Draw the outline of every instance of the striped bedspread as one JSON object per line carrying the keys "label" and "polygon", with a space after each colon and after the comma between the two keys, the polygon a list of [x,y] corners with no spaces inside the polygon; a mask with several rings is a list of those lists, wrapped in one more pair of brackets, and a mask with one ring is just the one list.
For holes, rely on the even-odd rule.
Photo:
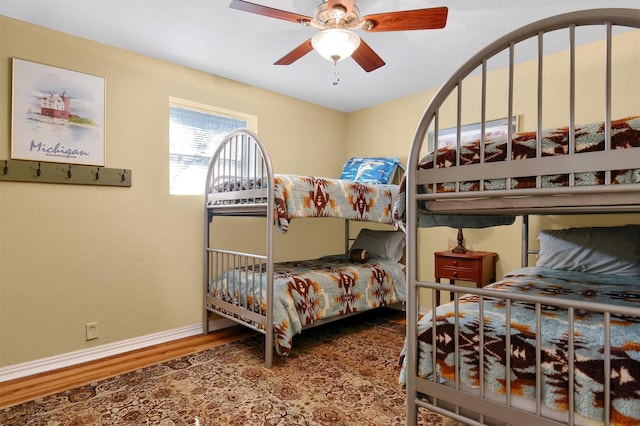
{"label": "striped bedspread", "polygon": [[[542,305],[541,331],[536,329],[534,304],[513,301],[511,312],[511,366],[510,377],[512,394],[534,400],[536,389],[535,354],[537,334],[541,334],[542,364],[541,398],[543,404],[554,410],[566,411],[568,407],[568,315],[566,310]],[[478,316],[479,296],[467,295],[460,298],[459,313],[460,380],[465,385],[476,388],[479,384],[479,355],[478,336],[481,325],[484,333],[484,365],[483,369],[485,389],[501,394],[506,393],[505,364],[506,306],[504,301],[485,297],[483,321]],[[606,276],[538,268],[523,268],[509,274],[490,288],[508,292],[517,292],[548,297],[640,306],[640,278]],[[611,314],[611,372],[610,391],[612,425],[640,425],[640,317],[629,317]],[[604,348],[603,314],[576,310],[574,323],[575,349],[575,412],[588,419],[599,421],[603,420],[604,386]],[[437,364],[436,372],[438,380],[455,380],[454,352],[454,303],[449,303],[436,308]],[[419,360],[418,375],[424,378],[432,378],[432,360],[433,338],[431,328],[432,312],[419,322]],[[404,368],[400,380],[404,382]]]}

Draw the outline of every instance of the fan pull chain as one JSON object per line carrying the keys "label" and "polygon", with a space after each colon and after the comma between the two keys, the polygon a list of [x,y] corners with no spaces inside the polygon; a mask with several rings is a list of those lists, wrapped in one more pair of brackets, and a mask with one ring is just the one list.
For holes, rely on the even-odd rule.
{"label": "fan pull chain", "polygon": [[334,62],[334,68],[335,66],[334,74],[335,78],[333,82],[332,83],[334,86],[339,84],[340,80],[339,70],[338,69],[337,62]]}

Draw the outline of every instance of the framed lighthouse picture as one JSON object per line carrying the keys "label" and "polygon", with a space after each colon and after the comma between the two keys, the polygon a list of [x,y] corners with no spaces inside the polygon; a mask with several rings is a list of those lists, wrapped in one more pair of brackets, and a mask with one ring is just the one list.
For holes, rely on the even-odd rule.
{"label": "framed lighthouse picture", "polygon": [[105,83],[104,78],[24,60],[13,57],[12,128],[11,157],[16,159],[102,166],[105,166]]}

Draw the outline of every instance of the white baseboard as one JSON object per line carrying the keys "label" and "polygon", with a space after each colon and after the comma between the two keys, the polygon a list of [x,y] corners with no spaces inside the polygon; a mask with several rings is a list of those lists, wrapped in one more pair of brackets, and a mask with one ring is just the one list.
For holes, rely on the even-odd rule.
{"label": "white baseboard", "polygon": [[[0,382],[11,380],[78,364],[128,352],[139,349],[203,333],[202,323],[193,325],[121,341],[59,355],[0,368]],[[224,328],[222,323],[218,323],[216,329]]]}

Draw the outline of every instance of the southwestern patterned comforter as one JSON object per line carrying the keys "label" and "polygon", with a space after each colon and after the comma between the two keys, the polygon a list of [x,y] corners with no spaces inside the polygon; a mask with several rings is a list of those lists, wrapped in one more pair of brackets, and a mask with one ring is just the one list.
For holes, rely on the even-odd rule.
{"label": "southwestern patterned comforter", "polygon": [[[274,177],[274,191],[276,211],[275,225],[280,233],[286,233],[291,220],[295,218],[332,217],[360,221],[367,221],[394,225],[393,210],[398,192],[398,185],[350,181],[352,180],[284,174],[279,174]],[[236,180],[227,180],[216,185],[214,190],[219,193],[263,189],[267,188],[267,180],[245,178]],[[211,205],[242,204],[265,202],[266,198],[249,198],[240,199],[216,200]]]}
{"label": "southwestern patterned comforter", "polygon": [[389,224],[393,224],[393,206],[397,195],[398,185],[375,184],[363,183],[340,179],[291,175],[284,174],[275,176],[276,226],[281,233],[286,233],[290,222],[293,218],[326,217],[335,217],[361,221],[368,221]]}
{"label": "southwestern patterned comforter", "polygon": [[[640,147],[640,115],[612,121],[612,149],[636,148]],[[575,153],[597,151],[603,151],[605,147],[605,132],[604,121],[575,126]],[[542,157],[561,155],[568,153],[569,127],[542,130]],[[512,158],[516,160],[536,157],[536,132],[520,132],[512,135]],[[507,152],[507,134],[499,134],[485,141],[485,162],[505,161]],[[477,140],[464,145],[461,149],[460,165],[480,163],[480,141]],[[443,148],[438,150],[435,159],[435,168],[448,167],[455,163],[456,149]],[[591,185],[604,184],[604,172],[594,171],[576,175],[575,185]],[[640,183],[640,170],[617,170],[612,177],[613,183]],[[569,175],[544,176],[543,187],[560,187],[569,185]],[[511,181],[512,188],[528,188],[535,187],[535,177],[520,177]],[[506,183],[504,179],[485,180],[485,189],[506,189]],[[421,160],[420,168],[434,168],[434,154],[430,154]],[[471,191],[479,189],[479,182],[464,182],[464,190]],[[450,191],[453,184],[444,184],[438,191]]]}
{"label": "southwestern patterned comforter", "polygon": [[[376,258],[362,264],[350,262],[345,256],[327,256],[319,259],[276,263],[274,278],[274,299],[273,308],[276,350],[280,355],[286,355],[291,351],[293,337],[305,327],[319,320],[365,311],[399,302],[405,302],[405,284],[404,265],[390,260]],[[224,289],[218,293],[210,287],[210,293],[220,299],[248,307],[255,312],[266,313],[266,268],[260,264],[256,269],[249,266],[235,269],[219,277],[218,282],[222,281]]]}
{"label": "southwestern patterned comforter", "polygon": [[[612,149],[636,148],[630,155],[640,155],[635,151],[640,151],[640,115],[612,121]],[[605,132],[604,121],[575,126],[575,153],[603,151],[605,147]],[[563,127],[542,130],[542,157],[562,155],[568,153],[569,127]],[[536,132],[520,132],[512,134],[512,159],[516,160],[536,157]],[[454,146],[439,148],[435,153],[431,152],[421,159],[418,168],[425,169],[451,167],[456,161],[457,150]],[[504,161],[507,154],[507,134],[493,134],[485,140],[485,163]],[[460,165],[476,164],[480,162],[480,139],[463,144],[460,151]],[[575,186],[600,185],[605,183],[605,171],[593,171],[575,174]],[[640,183],[640,169],[612,171],[611,181],[613,184]],[[569,174],[543,176],[541,184],[543,188],[565,187],[569,185]],[[394,209],[394,220],[399,221],[404,220],[406,199],[405,188],[405,180],[400,183],[399,193]],[[511,179],[511,189],[528,188],[536,188],[536,176],[524,176]],[[483,180],[483,190],[498,190],[507,189],[507,180],[498,178]],[[460,191],[480,191],[480,181],[460,181]],[[455,192],[455,182],[439,183],[436,188],[436,192]],[[423,192],[433,192],[433,187],[423,188]]]}
{"label": "southwestern patterned comforter", "polygon": [[[535,399],[535,336],[542,331],[542,403],[553,410],[566,410],[568,406],[567,374],[568,328],[566,311],[548,306],[542,308],[541,330],[536,330],[534,305],[514,301],[511,316],[511,393],[530,399]],[[505,301],[484,297],[484,318],[481,323],[478,318],[479,297],[471,295],[460,297],[459,311],[460,365],[460,379],[463,384],[477,388],[479,383],[479,353],[477,337],[481,324],[485,335],[485,348],[484,373],[485,389],[501,394],[505,394]],[[596,275],[539,268],[522,268],[511,273],[490,287],[498,290],[572,299],[596,301],[613,304],[630,304],[640,307],[640,278]],[[611,314],[611,403],[612,425],[640,425],[640,317],[627,317]],[[602,314],[580,311],[576,311],[574,327],[575,343],[575,412],[586,418],[601,421],[603,417],[603,391],[604,367]],[[454,355],[454,307],[452,302],[436,308],[437,349],[435,374],[440,381],[455,380]],[[432,379],[432,312],[419,322],[419,376]],[[400,380],[404,382],[404,368]]]}

